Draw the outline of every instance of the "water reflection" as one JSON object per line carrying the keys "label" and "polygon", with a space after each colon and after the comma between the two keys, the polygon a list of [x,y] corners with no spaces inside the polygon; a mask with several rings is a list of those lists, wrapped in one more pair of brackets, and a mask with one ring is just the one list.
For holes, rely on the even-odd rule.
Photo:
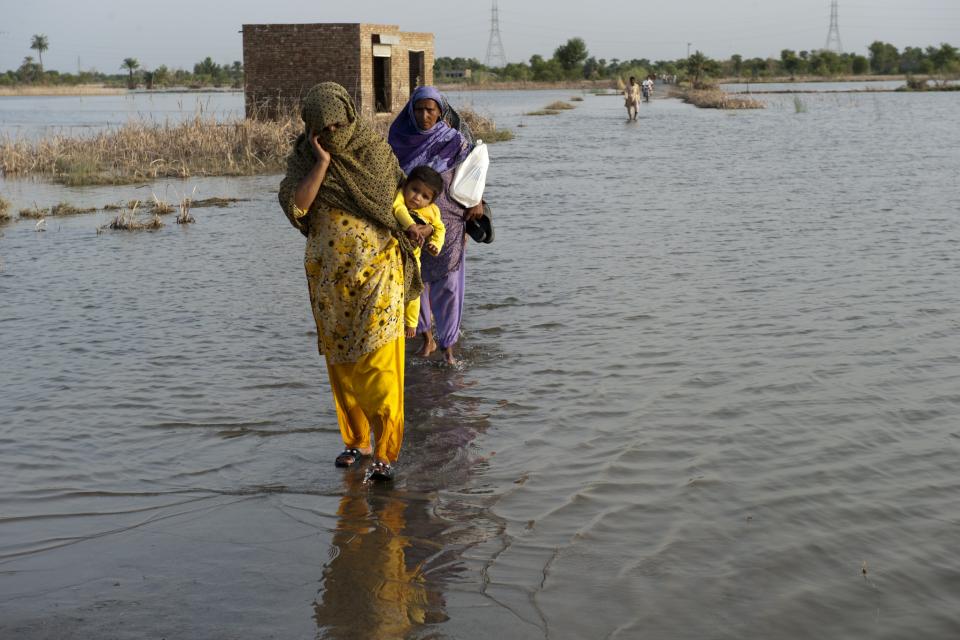
{"label": "water reflection", "polygon": [[[407,427],[398,478],[391,487],[364,482],[364,469],[352,469],[345,474],[330,560],[323,570],[323,584],[316,600],[314,616],[320,638],[402,638],[416,633],[419,626],[446,622],[444,589],[464,573],[463,553],[466,549],[501,532],[500,526],[484,517],[477,497],[456,496],[449,490],[463,484],[479,460],[470,451],[470,443],[490,425],[479,399],[468,395],[475,383],[466,379],[463,372],[416,359],[407,368]],[[483,353],[467,344],[462,354],[469,367],[483,359]]]}
{"label": "water reflection", "polygon": [[359,474],[351,474],[346,492],[341,499],[338,511],[338,522],[332,543],[334,557],[324,568],[322,593],[315,605],[315,618],[320,638],[403,638],[418,625],[446,621],[441,582],[435,579],[428,580],[424,574],[425,563],[442,547],[424,537],[410,535],[410,530],[422,533],[434,527],[421,503],[403,500],[389,490],[382,492],[370,491]]}

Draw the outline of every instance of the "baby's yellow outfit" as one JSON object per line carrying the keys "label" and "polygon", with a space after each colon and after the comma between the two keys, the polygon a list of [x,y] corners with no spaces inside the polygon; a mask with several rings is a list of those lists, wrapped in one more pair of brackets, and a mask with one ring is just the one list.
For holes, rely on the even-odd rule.
{"label": "baby's yellow outfit", "polygon": [[[431,204],[420,209],[412,210],[415,214],[425,222],[433,227],[433,232],[426,243],[432,254],[438,254],[443,245],[445,237],[445,227],[440,216],[440,210],[436,204]],[[405,231],[415,223],[405,203],[402,188],[397,193],[393,205],[393,212],[398,222]],[[405,327],[417,327],[418,319],[420,308],[420,301],[419,297],[405,304]],[[418,246],[413,252],[419,269],[421,250]]]}

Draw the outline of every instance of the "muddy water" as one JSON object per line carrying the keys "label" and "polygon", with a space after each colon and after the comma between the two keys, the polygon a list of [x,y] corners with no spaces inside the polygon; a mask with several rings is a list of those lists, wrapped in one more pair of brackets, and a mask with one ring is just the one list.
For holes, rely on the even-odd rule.
{"label": "muddy water", "polygon": [[301,241],[275,206],[277,177],[159,183],[146,187],[71,190],[29,182],[0,182],[0,191],[18,207],[67,200],[83,205],[186,192],[245,199],[224,209],[197,209],[195,225],[139,234],[95,233],[103,214],[48,220],[44,234],[23,220],[0,229],[0,635],[25,638],[100,637],[547,638],[952,637],[960,633],[960,564],[954,551],[960,524],[957,470],[960,444],[960,288],[957,275],[960,139],[954,95],[804,95],[806,111],[797,114],[793,96],[769,96],[767,110],[727,114],[656,99],[629,125],[619,98],[585,96],[576,109],[550,118],[523,115],[570,92],[456,93],[452,100],[490,113],[519,135],[494,147],[491,185],[498,235],[493,246],[470,245],[463,368],[409,358],[407,436],[396,487],[371,487],[331,466],[339,438],[306,301]]}

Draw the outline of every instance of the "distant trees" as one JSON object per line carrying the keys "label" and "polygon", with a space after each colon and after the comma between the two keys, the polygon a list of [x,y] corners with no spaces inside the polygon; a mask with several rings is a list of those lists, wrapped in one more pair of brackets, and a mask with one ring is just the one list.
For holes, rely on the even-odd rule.
{"label": "distant trees", "polygon": [[26,56],[18,69],[16,73],[21,82],[28,83],[35,82],[41,78],[42,74],[42,69],[34,60],[32,56]]}
{"label": "distant trees", "polygon": [[853,55],[851,59],[851,70],[854,75],[865,75],[869,70],[869,61],[865,56],[859,55]]}
{"label": "distant trees", "polygon": [[194,65],[193,71],[195,84],[219,86],[228,85],[238,87],[242,86],[243,80],[243,64],[239,61],[235,61],[230,65],[220,65],[214,62],[210,57],[206,57],[204,60]]}
{"label": "distant trees", "polygon": [[801,60],[793,50],[787,49],[783,49],[781,52],[781,66],[785,72],[789,74],[792,80],[800,67]]}
{"label": "distant trees", "polygon": [[42,53],[50,48],[47,36],[43,34],[36,34],[32,36],[30,48],[38,52],[40,73],[43,73]]}
{"label": "distant trees", "polygon": [[15,86],[19,84],[32,84],[41,83],[55,85],[72,85],[94,83],[132,88],[141,82],[149,88],[156,87],[183,86],[198,88],[209,85],[242,87],[244,75],[243,65],[241,61],[220,65],[213,63],[209,57],[194,65],[201,75],[182,69],[173,70],[162,64],[153,70],[145,69],[136,58],[125,58],[119,68],[126,73],[106,74],[94,70],[80,71],[76,74],[59,72],[52,70],[44,70],[33,56],[26,56],[20,66],[14,70],[0,71],[0,86]]}
{"label": "distant trees", "polygon": [[934,68],[939,72],[951,72],[960,69],[960,59],[958,59],[958,49],[946,43],[942,43],[939,49],[932,47],[928,47],[926,51],[928,57]]}
{"label": "distant trees", "polygon": [[743,67],[743,57],[739,54],[735,54],[730,57],[731,69],[738,79],[741,75]]}
{"label": "distant trees", "polygon": [[685,61],[683,66],[687,74],[692,80],[695,85],[699,84],[708,76],[716,76],[720,68],[719,64],[705,55],[701,51],[697,50],[694,54],[690,55]]}
{"label": "distant trees", "polygon": [[[746,58],[736,53],[726,60],[712,60],[699,50],[688,58],[651,61],[645,58],[608,59],[592,57],[583,38],[574,37],[557,47],[550,58],[535,53],[527,62],[510,63],[501,68],[488,68],[475,58],[439,57],[434,60],[434,72],[438,82],[449,79],[443,72],[472,70],[472,82],[493,78],[500,80],[551,82],[582,79],[644,78],[650,73],[679,76],[700,83],[712,78],[746,76],[750,78],[814,75],[821,76],[903,73],[908,74],[960,76],[960,52],[957,47],[943,42],[940,46],[905,47],[902,52],[890,43],[875,40],[868,48],[866,56],[854,53],[839,54],[824,50],[782,50],[779,57]],[[207,57],[193,65],[192,71],[159,66],[151,70],[142,68],[137,58],[125,58],[121,66],[125,74],[104,74],[93,70],[69,74],[43,70],[42,55],[50,46],[44,34],[34,34],[30,48],[36,51],[39,62],[29,55],[17,69],[0,72],[0,85],[9,86],[24,83],[74,84],[93,82],[132,87],[142,80],[149,87],[185,86],[189,87],[222,86],[242,87],[244,82],[243,64],[239,60],[220,65]]]}
{"label": "distant trees", "polygon": [[874,41],[868,48],[870,55],[870,68],[874,74],[892,74],[897,72],[899,64],[900,55],[896,47],[891,44],[878,41]]}
{"label": "distant trees", "polygon": [[580,37],[573,37],[555,50],[553,57],[565,71],[570,72],[576,70],[583,65],[588,56],[586,44]]}
{"label": "distant trees", "polygon": [[445,70],[473,70],[473,79],[494,77],[500,80],[562,81],[581,78],[590,79],[645,77],[651,72],[664,75],[678,75],[696,82],[703,82],[710,78],[746,76],[752,78],[787,76],[793,78],[806,75],[825,76],[898,73],[913,74],[960,74],[960,49],[945,43],[938,47],[906,47],[901,54],[894,45],[878,41],[871,44],[866,56],[858,53],[837,53],[826,50],[801,50],[783,49],[778,58],[748,58],[736,53],[726,60],[713,60],[698,50],[688,58],[671,61],[659,60],[654,63],[647,59],[599,59],[589,55],[586,43],[580,38],[571,38],[555,49],[551,58],[536,53],[525,63],[511,63],[501,68],[489,69],[474,58],[437,58],[434,65],[439,82]]}

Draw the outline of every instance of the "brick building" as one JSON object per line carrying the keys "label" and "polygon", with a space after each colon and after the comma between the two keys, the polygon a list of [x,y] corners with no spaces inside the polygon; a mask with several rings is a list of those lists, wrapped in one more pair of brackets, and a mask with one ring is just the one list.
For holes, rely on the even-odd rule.
{"label": "brick building", "polygon": [[434,34],[400,32],[398,26],[348,23],[315,23],[311,24],[263,24],[243,25],[243,59],[245,75],[245,105],[247,117],[275,116],[277,107],[294,103],[315,84],[325,81],[337,81],[350,92],[361,115],[370,118],[389,117],[403,107],[415,86],[433,84]]}

